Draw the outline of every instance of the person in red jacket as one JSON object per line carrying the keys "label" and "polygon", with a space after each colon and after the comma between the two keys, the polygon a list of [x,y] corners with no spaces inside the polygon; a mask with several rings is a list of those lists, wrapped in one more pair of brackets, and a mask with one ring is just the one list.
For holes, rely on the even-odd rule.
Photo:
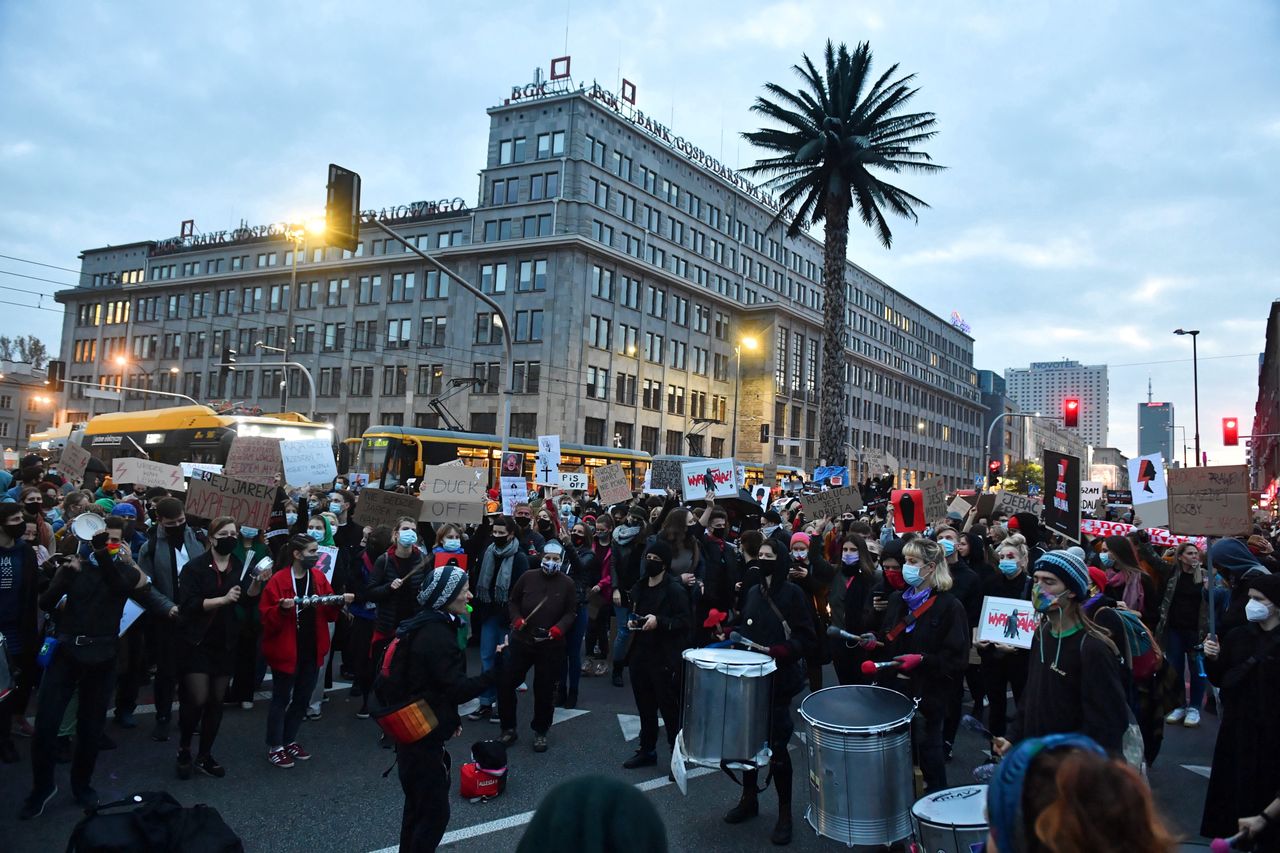
{"label": "person in red jacket", "polygon": [[[298,607],[297,600],[308,596],[333,594],[332,587],[318,568],[318,543],[306,534],[294,534],[281,551],[282,562],[290,568],[278,572],[267,582],[259,603],[263,624],[262,653],[272,670],[272,697],[267,723],[268,759],[276,767],[293,767],[295,760],[306,760],[311,757],[295,740],[316,682],[320,662],[326,659],[331,641],[327,623],[335,621],[342,608],[330,605]],[[343,597],[344,604],[351,604],[355,595],[347,592]]]}

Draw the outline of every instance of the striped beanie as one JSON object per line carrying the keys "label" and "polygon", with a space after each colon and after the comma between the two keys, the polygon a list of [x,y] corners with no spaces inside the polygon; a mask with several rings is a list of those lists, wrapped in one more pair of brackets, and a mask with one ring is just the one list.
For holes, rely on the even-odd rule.
{"label": "striped beanie", "polygon": [[422,586],[417,598],[419,605],[432,610],[442,611],[457,598],[467,580],[467,573],[456,565],[446,565],[434,569]]}
{"label": "striped beanie", "polygon": [[1088,598],[1089,577],[1086,565],[1081,558],[1066,550],[1054,550],[1046,553],[1035,562],[1035,570],[1049,572],[1061,579],[1068,591],[1074,593],[1078,601],[1083,601]]}

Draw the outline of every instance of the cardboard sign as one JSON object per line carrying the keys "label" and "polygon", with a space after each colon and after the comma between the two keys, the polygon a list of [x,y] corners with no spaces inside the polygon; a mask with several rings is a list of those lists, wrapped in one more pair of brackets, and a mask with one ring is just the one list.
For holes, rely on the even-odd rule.
{"label": "cardboard sign", "polygon": [[256,436],[238,436],[232,442],[224,467],[224,475],[248,482],[271,485],[277,484],[283,468],[280,447],[280,439]]}
{"label": "cardboard sign", "polygon": [[947,512],[946,490],[944,481],[941,475],[923,480],[921,489],[924,505],[925,517],[931,523],[935,523],[945,519]]}
{"label": "cardboard sign", "polygon": [[1075,542],[1080,541],[1080,521],[1081,511],[1080,488],[1081,461],[1078,457],[1046,450],[1043,454],[1043,467],[1045,504],[1043,510],[1043,522],[1046,527]]}
{"label": "cardboard sign", "polygon": [[1234,536],[1248,533],[1251,529],[1251,520],[1248,465],[1172,469],[1169,473],[1168,493],[1169,499],[1170,530],[1175,533],[1211,536]]}
{"label": "cardboard sign", "polygon": [[1030,601],[987,596],[983,601],[980,617],[977,628],[977,640],[1009,645],[1024,649],[1030,649],[1033,635],[1040,619]]}
{"label": "cardboard sign", "polygon": [[589,479],[587,474],[583,472],[560,472],[560,487],[566,491],[586,491],[589,486]]}
{"label": "cardboard sign", "polygon": [[240,524],[264,530],[269,529],[271,512],[276,490],[273,485],[247,482],[228,476],[214,474],[207,480],[194,479],[189,482],[185,506],[186,514],[208,520],[225,515],[234,519]]}
{"label": "cardboard sign", "polygon": [[91,457],[90,452],[81,446],[68,441],[64,448],[58,464],[58,469],[62,476],[71,481],[82,482],[86,469]]}
{"label": "cardboard sign", "polygon": [[995,492],[996,500],[992,513],[1006,513],[1011,516],[1020,512],[1032,513],[1038,517],[1042,514],[1042,503],[1037,499],[1029,496],[1006,492]]}
{"label": "cardboard sign", "polygon": [[199,479],[208,480],[213,474],[223,474],[223,465],[212,463],[204,463],[182,462],[180,466],[185,477]]}
{"label": "cardboard sign", "polygon": [[628,502],[632,496],[625,472],[621,465],[616,463],[597,467],[595,471],[595,481],[601,502],[607,506]]}
{"label": "cardboard sign", "polygon": [[175,491],[186,491],[183,468],[140,458],[115,458],[112,467],[112,479],[118,484],[131,484],[158,487]]}
{"label": "cardboard sign", "polygon": [[507,451],[502,456],[502,462],[500,472],[501,477],[524,477],[525,454],[514,451]]}
{"label": "cardboard sign", "polygon": [[762,478],[763,483],[771,488],[777,485],[778,465],[775,463],[768,463],[763,465]]}
{"label": "cardboard sign", "polygon": [[1104,482],[1098,481],[1083,481],[1080,485],[1080,502],[1082,511],[1098,512],[1105,508]]}
{"label": "cardboard sign", "polygon": [[500,480],[500,489],[502,505],[502,511],[504,515],[512,515],[516,504],[526,502],[528,498],[528,489],[527,482],[522,476],[514,477],[502,476]]}
{"label": "cardboard sign", "polygon": [[896,475],[900,467],[896,458],[886,451],[878,450],[865,450],[864,454],[867,474],[871,477],[877,477],[882,476],[886,473]]}
{"label": "cardboard sign", "polygon": [[541,485],[560,486],[560,476],[559,467],[561,463],[560,436],[539,436],[535,465],[535,484]]}
{"label": "cardboard sign", "polygon": [[357,502],[353,520],[360,524],[373,526],[384,525],[395,527],[399,519],[403,517],[419,519],[421,511],[421,502],[416,496],[375,488],[364,488],[361,493]]}
{"label": "cardboard sign", "polygon": [[956,496],[947,507],[948,514],[953,513],[957,513],[963,517],[967,514],[974,505],[968,502],[964,496]]}
{"label": "cardboard sign", "polygon": [[284,482],[295,487],[304,487],[314,485],[330,488],[337,477],[337,468],[332,446],[327,439],[290,439],[279,443],[279,452],[281,456],[284,474]]}
{"label": "cardboard sign", "polygon": [[1150,527],[1167,527],[1169,522],[1168,509],[1168,500],[1161,500],[1144,503],[1135,508],[1135,524],[1142,529]]}
{"label": "cardboard sign", "polygon": [[420,492],[421,507],[418,519],[434,523],[449,522],[460,524],[478,523],[483,520],[486,497],[486,490],[482,478],[485,472],[481,469],[451,466],[426,466]]}
{"label": "cardboard sign", "polygon": [[863,503],[859,490],[855,487],[847,487],[803,496],[801,500],[807,517],[811,520],[820,516],[827,516],[833,518],[839,518],[844,512],[851,512],[855,513],[862,509]]}
{"label": "cardboard sign", "polygon": [[684,500],[689,501],[705,499],[708,493],[707,479],[709,476],[712,486],[711,493],[716,497],[734,496],[738,494],[734,460],[730,458],[682,463],[681,470],[681,487]]}
{"label": "cardboard sign", "polygon": [[985,493],[977,496],[977,500],[975,506],[975,516],[979,519],[990,519],[994,514],[998,496],[996,493]]}
{"label": "cardboard sign", "polygon": [[894,513],[894,529],[898,532],[923,532],[927,526],[928,522],[925,515],[923,493],[919,490],[892,490],[890,500]]}
{"label": "cardboard sign", "polygon": [[651,468],[649,482],[645,489],[662,491],[669,489],[677,490],[681,489],[682,473],[682,463],[677,460],[653,460]]}
{"label": "cardboard sign", "polygon": [[455,458],[455,459],[442,463],[439,467],[467,467],[462,459]]}
{"label": "cardboard sign", "polygon": [[325,576],[326,580],[332,582],[333,574],[338,556],[338,548],[335,546],[328,546],[320,545],[317,549],[319,560],[316,566]]}

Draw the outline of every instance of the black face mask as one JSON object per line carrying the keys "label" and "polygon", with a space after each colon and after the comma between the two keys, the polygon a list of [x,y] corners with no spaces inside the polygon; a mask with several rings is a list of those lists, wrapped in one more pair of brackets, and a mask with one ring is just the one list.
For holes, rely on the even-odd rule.
{"label": "black face mask", "polygon": [[710,528],[710,535],[715,538],[722,540],[725,538],[726,532],[724,528]]}
{"label": "black face mask", "polygon": [[171,526],[163,526],[166,539],[171,542],[183,542],[187,525],[184,523]]}
{"label": "black face mask", "polygon": [[530,524],[531,519],[527,517],[515,517],[515,521],[517,525],[523,528],[528,528]]}
{"label": "black face mask", "polygon": [[576,545],[582,545],[585,541],[586,537],[580,534],[571,534],[571,541]]}
{"label": "black face mask", "polygon": [[27,514],[33,516],[39,515],[43,510],[43,502],[33,502],[35,501],[23,504],[23,511]]}
{"label": "black face mask", "polygon": [[553,526],[549,520],[539,520],[538,525],[540,532],[549,533],[553,530]]}
{"label": "black face mask", "polygon": [[493,536],[492,541],[495,546],[499,548],[505,547],[509,540],[509,536]]}
{"label": "black face mask", "polygon": [[311,555],[309,556],[303,556],[299,558],[299,562],[302,567],[307,570],[315,568],[319,561],[319,555]]}
{"label": "black face mask", "polygon": [[214,540],[214,549],[217,554],[224,556],[228,556],[234,552],[237,542],[235,537],[219,537]]}
{"label": "black face mask", "polygon": [[646,577],[652,578],[656,577],[664,572],[666,567],[662,561],[658,560],[644,560],[644,569]]}
{"label": "black face mask", "polygon": [[26,523],[22,522],[3,526],[5,531],[12,539],[17,540],[22,538],[26,530]]}
{"label": "black face mask", "polygon": [[599,541],[604,542],[608,542],[611,537],[611,530],[601,530],[596,533],[596,537]]}

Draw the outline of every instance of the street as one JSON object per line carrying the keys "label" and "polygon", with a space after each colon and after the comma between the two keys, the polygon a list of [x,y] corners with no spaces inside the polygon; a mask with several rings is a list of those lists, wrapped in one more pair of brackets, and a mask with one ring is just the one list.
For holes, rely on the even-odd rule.
{"label": "street", "polygon": [[[395,853],[403,797],[394,770],[383,778],[395,755],[378,747],[376,725],[353,717],[357,706],[342,686],[329,691],[322,721],[304,723],[300,740],[314,757],[287,770],[269,766],[262,741],[268,702],[259,700],[251,712],[228,706],[214,753],[228,771],[223,780],[197,775],[189,781],[178,781],[174,772],[175,740],[159,745],[148,738],[153,716],[140,711],[138,728],[127,732],[108,722],[107,731],[120,748],[100,754],[94,781],[104,803],[137,791],[166,790],[185,806],[203,802],[217,809],[250,851],[350,851],[354,853]],[[659,766],[628,772],[620,766],[636,746],[624,739],[624,728],[638,732],[630,687],[614,688],[607,676],[582,680],[580,707],[570,712],[558,708],[547,754],[533,754],[528,720],[532,712],[532,693],[520,694],[520,741],[511,748],[508,790],[494,802],[471,804],[457,798],[457,770],[475,740],[498,736],[497,724],[465,722],[463,735],[449,746],[454,763],[452,813],[444,848],[459,851],[513,851],[542,796],[557,783],[584,773],[602,774],[634,783],[649,796],[666,823],[671,850],[686,853],[732,853],[746,849],[771,849],[768,840],[777,808],[772,791],[761,795],[761,816],[737,827],[724,824],[720,817],[736,800],[738,790],[721,772],[692,771],[687,798],[666,777],[666,746],[659,748]],[[1161,810],[1188,850],[1208,848],[1197,834],[1218,718],[1207,714],[1200,730],[1167,727],[1163,750],[1150,779]],[[27,823],[15,820],[18,803],[30,788],[29,739],[17,739],[22,762],[3,766],[0,782],[0,830],[11,853],[33,853],[63,849],[80,814],[70,799],[66,764],[58,766],[59,793],[42,818]],[[816,836],[801,820],[807,797],[804,748],[797,737],[792,754],[796,764],[794,851],[836,851],[844,846]],[[970,783],[969,770],[981,762],[980,738],[963,731],[948,770],[951,785]],[[470,672],[480,669],[472,648]]]}

